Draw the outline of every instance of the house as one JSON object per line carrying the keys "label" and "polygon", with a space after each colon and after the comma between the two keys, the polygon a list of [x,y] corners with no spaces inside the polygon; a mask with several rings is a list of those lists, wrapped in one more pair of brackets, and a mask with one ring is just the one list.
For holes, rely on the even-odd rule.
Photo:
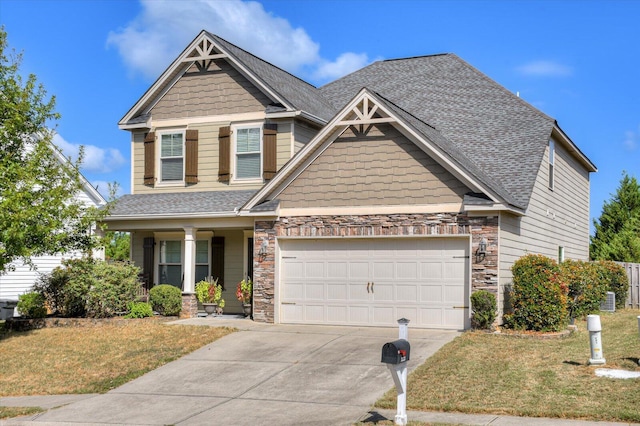
{"label": "house", "polygon": [[121,197],[107,220],[110,229],[132,232],[132,259],[142,267],[150,285],[168,283],[183,289],[183,314],[195,316],[198,308],[193,296],[194,283],[210,274],[225,284],[226,313],[241,312],[234,296],[235,284],[247,275],[254,279],[253,320],[265,322],[355,325],[395,325],[398,318],[407,317],[415,327],[463,329],[470,326],[470,294],[479,288],[495,292],[502,307],[505,287],[511,282],[510,265],[525,253],[539,253],[555,258],[587,259],[589,238],[589,178],[597,169],[553,119],[516,96],[456,56],[449,54],[379,61],[318,89],[210,32],[202,31],[121,119],[119,127],[131,132],[132,194]]}
{"label": "house", "polygon": [[[32,259],[34,267],[18,262],[14,262],[13,268],[0,275],[0,308],[4,305],[9,306],[15,306],[18,300],[19,296],[30,291],[40,275],[49,273],[61,264],[64,259],[76,258],[81,256],[82,254],[76,251],[66,253],[59,253],[34,257]],[[98,207],[106,205],[106,201],[102,195],[90,184],[82,174],[79,175],[82,182],[82,190],[76,195],[76,199],[87,206]],[[61,164],[69,161],[59,150],[54,148],[52,151]],[[104,253],[95,251],[94,256],[101,257]],[[4,317],[4,310],[0,310],[0,319]],[[8,316],[13,315],[10,312]]]}

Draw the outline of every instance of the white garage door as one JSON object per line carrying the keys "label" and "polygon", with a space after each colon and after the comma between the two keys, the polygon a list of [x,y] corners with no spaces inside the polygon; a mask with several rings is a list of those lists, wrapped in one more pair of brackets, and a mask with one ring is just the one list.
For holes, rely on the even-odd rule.
{"label": "white garage door", "polygon": [[401,239],[348,239],[280,240],[280,322],[287,323],[330,324],[383,326],[396,325],[399,318],[408,318],[412,327],[462,329],[468,327],[469,309],[468,238],[405,238]]}

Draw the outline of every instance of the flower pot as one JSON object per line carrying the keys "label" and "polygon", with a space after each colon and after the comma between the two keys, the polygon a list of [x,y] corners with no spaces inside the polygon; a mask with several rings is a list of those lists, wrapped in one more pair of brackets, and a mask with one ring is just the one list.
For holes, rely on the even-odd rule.
{"label": "flower pot", "polygon": [[208,316],[214,316],[216,309],[218,305],[215,303],[203,303],[203,307]]}
{"label": "flower pot", "polygon": [[245,316],[249,316],[251,313],[251,304],[249,303],[243,303],[243,308],[244,314]]}

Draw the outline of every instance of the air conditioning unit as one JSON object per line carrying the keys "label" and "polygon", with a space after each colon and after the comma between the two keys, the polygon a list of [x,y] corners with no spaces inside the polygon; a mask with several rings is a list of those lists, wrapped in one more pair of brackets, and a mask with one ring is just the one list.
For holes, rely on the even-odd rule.
{"label": "air conditioning unit", "polygon": [[607,292],[606,297],[606,298],[600,305],[600,311],[613,312],[615,312],[615,293],[613,292]]}

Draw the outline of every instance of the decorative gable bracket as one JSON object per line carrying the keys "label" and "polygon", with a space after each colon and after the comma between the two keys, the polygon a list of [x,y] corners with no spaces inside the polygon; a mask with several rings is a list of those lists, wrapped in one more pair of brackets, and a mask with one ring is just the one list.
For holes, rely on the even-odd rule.
{"label": "decorative gable bracket", "polygon": [[355,105],[348,114],[346,114],[344,119],[335,124],[341,126],[343,125],[347,126],[395,122],[396,120],[384,112],[378,106],[370,97],[365,95],[358,104]]}
{"label": "decorative gable bracket", "polygon": [[195,62],[199,70],[207,70],[208,68],[215,59],[227,58],[229,56],[219,52],[212,41],[206,37],[202,37],[202,39],[195,45],[193,49],[181,62]]}

